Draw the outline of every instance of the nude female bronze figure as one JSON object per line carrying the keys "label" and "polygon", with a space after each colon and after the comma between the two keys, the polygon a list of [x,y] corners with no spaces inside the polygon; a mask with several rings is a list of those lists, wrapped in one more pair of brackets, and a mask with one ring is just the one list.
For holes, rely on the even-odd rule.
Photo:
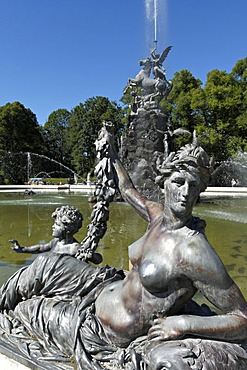
{"label": "nude female bronze figure", "polygon": [[[116,181],[124,199],[133,206],[140,215],[148,221],[148,228],[146,234],[139,240],[129,247],[129,256],[133,267],[124,280],[107,287],[101,294],[96,303],[96,313],[105,328],[110,339],[120,345],[126,344],[131,339],[147,332],[150,339],[157,339],[168,340],[182,338],[187,335],[226,340],[232,340],[245,339],[247,335],[247,304],[239,289],[229,276],[222,262],[207,240],[204,231],[204,222],[192,216],[192,210],[201,191],[205,190],[210,176],[210,161],[203,149],[196,147],[192,144],[187,146],[176,155],[172,154],[168,160],[159,181],[164,189],[165,198],[164,205],[150,201],[136,191],[129,177],[118,158],[114,147],[110,143],[110,153],[116,173]],[[209,301],[222,311],[222,315],[205,318],[186,315],[175,316],[194,295],[199,290]],[[118,312],[113,311],[114,301],[118,306]],[[106,140],[111,143],[109,136],[105,131]]]}

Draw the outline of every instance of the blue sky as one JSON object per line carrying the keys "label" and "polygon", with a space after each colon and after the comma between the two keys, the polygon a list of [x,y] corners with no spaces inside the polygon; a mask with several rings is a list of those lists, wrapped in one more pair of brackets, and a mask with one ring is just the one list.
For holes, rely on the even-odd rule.
{"label": "blue sky", "polygon": [[157,12],[157,36],[159,53],[168,45],[174,46],[164,64],[167,69],[167,78],[172,78],[175,72],[186,68],[196,77],[204,82],[209,71],[216,69],[230,71],[238,60],[246,57],[247,0],[97,0],[1,0],[0,9],[0,106],[10,102],[19,101],[36,114],[39,124],[43,125],[54,110],[64,108],[70,110],[80,103],[93,96],[105,96],[112,100],[119,102],[129,77],[134,77],[139,70],[138,60],[149,56],[149,45],[154,41],[154,19],[147,19],[145,1],[157,2]]}

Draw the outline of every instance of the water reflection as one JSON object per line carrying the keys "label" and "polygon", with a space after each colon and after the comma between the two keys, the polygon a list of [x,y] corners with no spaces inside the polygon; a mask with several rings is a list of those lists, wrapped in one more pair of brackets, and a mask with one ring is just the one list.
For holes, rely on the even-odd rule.
{"label": "water reflection", "polygon": [[[53,222],[51,215],[56,207],[68,204],[78,207],[83,214],[84,220],[82,229],[77,233],[76,237],[80,242],[85,236],[87,231],[86,227],[90,222],[90,216],[93,205],[89,203],[87,198],[77,194],[36,194],[30,197],[20,194],[8,194],[0,193],[0,284],[15,271],[22,266],[30,264],[35,257],[27,254],[18,254],[11,250],[11,245],[8,240],[17,238],[21,245],[26,246],[31,245],[43,240],[47,242],[51,239],[51,227]],[[194,214],[207,221],[207,235],[210,242],[220,256],[232,277],[237,283],[247,299],[247,271],[246,267],[247,255],[246,247],[247,243],[247,198],[239,199],[204,199],[195,207]],[[147,223],[142,219],[127,204],[115,203],[110,205],[110,219],[108,223],[108,230],[104,238],[100,243],[99,252],[104,256],[104,263],[120,268],[128,269],[128,246],[145,232]]]}

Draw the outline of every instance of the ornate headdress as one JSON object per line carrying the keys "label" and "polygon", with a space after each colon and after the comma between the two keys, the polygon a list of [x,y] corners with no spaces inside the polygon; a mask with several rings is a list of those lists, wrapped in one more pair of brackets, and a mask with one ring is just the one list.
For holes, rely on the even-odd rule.
{"label": "ornate headdress", "polygon": [[206,189],[211,175],[213,171],[213,159],[208,156],[204,149],[197,145],[195,140],[192,144],[188,144],[182,147],[176,152],[172,152],[165,158],[158,158],[156,163],[156,167],[158,175],[156,176],[155,181],[160,187],[163,187],[165,179],[169,177],[173,171],[185,170],[199,174],[200,178],[200,192],[202,192]]}

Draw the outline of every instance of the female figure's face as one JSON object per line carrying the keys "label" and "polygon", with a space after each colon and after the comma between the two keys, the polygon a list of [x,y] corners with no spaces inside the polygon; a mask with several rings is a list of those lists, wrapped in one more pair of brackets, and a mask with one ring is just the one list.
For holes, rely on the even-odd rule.
{"label": "female figure's face", "polygon": [[166,180],[164,185],[166,197],[166,206],[170,207],[170,209],[174,215],[181,218],[186,217],[191,214],[193,208],[198,198],[200,191],[200,178],[198,174],[185,170],[181,170],[172,173],[170,177]]}

